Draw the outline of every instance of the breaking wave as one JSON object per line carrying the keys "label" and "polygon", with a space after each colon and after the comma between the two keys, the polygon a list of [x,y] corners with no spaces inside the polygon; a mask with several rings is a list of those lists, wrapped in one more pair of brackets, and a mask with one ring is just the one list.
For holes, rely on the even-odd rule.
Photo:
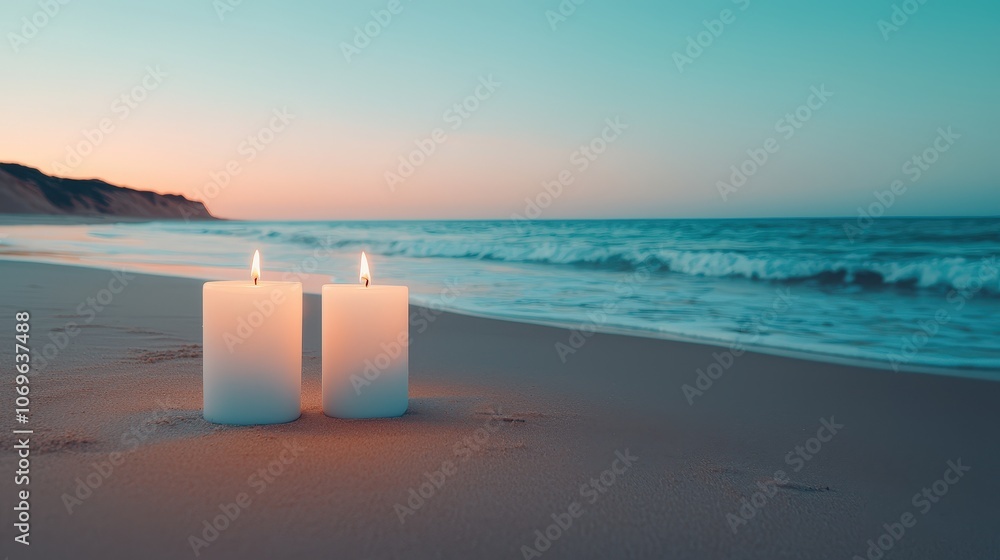
{"label": "breaking wave", "polygon": [[[542,243],[527,246],[514,244],[487,244],[458,241],[430,240],[404,240],[382,241],[342,239],[325,245],[332,248],[364,247],[384,255],[420,258],[442,258],[471,259],[517,263],[566,265],[622,271],[642,270],[708,277],[729,277],[781,282],[813,281],[824,284],[848,284],[869,287],[892,285],[915,288],[971,289],[1000,295],[1000,276],[997,259],[972,260],[962,257],[928,257],[902,260],[814,259],[720,251],[642,250],[613,249],[590,246]],[[295,236],[294,242],[319,245],[321,240],[308,236]]]}

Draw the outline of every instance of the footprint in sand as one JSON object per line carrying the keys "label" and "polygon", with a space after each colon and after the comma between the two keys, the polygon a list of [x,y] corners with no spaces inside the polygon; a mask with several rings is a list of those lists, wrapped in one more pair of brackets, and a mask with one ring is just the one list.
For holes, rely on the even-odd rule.
{"label": "footprint in sand", "polygon": [[202,358],[202,350],[201,345],[195,344],[187,344],[175,348],[163,350],[142,350],[138,351],[133,359],[138,362],[148,364],[180,359],[197,359]]}

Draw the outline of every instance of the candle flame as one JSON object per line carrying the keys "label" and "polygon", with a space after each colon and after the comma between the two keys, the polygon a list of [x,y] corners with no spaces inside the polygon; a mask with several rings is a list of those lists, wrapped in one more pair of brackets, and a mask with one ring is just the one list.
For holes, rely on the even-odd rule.
{"label": "candle flame", "polygon": [[366,287],[369,286],[371,279],[371,275],[366,255],[363,251],[361,257],[360,275],[359,279]]}
{"label": "candle flame", "polygon": [[260,277],[260,259],[259,250],[255,250],[252,263],[251,272],[251,276],[255,286],[257,285]]}

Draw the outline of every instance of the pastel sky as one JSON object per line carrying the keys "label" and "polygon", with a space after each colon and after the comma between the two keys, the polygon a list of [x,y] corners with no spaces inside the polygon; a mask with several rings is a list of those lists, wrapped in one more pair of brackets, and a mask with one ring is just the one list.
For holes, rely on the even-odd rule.
{"label": "pastel sky", "polygon": [[[899,181],[907,188],[888,205],[887,215],[1000,215],[996,161],[1000,132],[996,95],[1000,80],[1000,3],[979,1],[855,0],[840,2],[725,0],[694,2],[573,0],[284,2],[244,0],[127,1],[8,0],[0,4],[0,67],[3,71],[0,161],[15,161],[68,177],[99,177],[113,183],[197,198],[222,217],[292,219],[503,218],[526,213],[526,199],[541,202],[543,218],[666,217],[849,216],[877,201],[875,193]],[[744,183],[731,189],[734,165],[752,171]],[[565,183],[553,200],[542,186],[562,175]],[[419,163],[400,170],[400,159]]]}

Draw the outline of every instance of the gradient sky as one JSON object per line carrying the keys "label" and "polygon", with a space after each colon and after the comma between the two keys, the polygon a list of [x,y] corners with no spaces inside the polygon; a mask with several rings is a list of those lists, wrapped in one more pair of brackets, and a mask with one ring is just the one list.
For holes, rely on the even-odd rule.
{"label": "gradient sky", "polygon": [[[388,1],[326,2],[244,0],[220,18],[213,0],[134,2],[123,0],[72,0],[25,41],[13,38],[41,8],[37,0],[9,0],[0,5],[2,87],[0,160],[24,163],[49,172],[106,117],[115,127],[81,162],[62,174],[204,199],[215,215],[237,218],[509,218],[567,168],[574,180],[542,213],[542,218],[662,217],[848,216],[876,201],[873,193],[900,179],[908,186],[886,215],[1000,215],[995,151],[1000,145],[1000,114],[995,105],[1000,76],[1000,3],[929,0],[885,39],[878,20],[889,21],[899,0],[858,0],[830,3],[796,1],[624,2],[586,0],[553,29],[546,11],[558,12],[560,0],[506,0],[502,2],[401,1],[402,10],[348,63],[342,50]],[[438,127],[447,137],[395,192],[387,186],[385,174]],[[740,189],[723,200],[716,186],[771,136],[780,147]],[[617,117],[629,127],[583,172],[570,161],[571,153],[601,134],[606,119]],[[777,121],[808,101],[811,87],[823,85],[835,94],[789,139],[774,129]],[[727,8],[735,18],[680,72],[673,56]],[[273,110],[285,108],[296,117],[250,162],[240,147],[247,137],[268,126]],[[473,93],[482,77],[490,76],[501,85],[454,131],[444,112]],[[902,165],[932,146],[940,126],[961,135],[915,182]],[[149,66],[168,74],[125,118],[115,100],[141,84]],[[233,159],[242,170],[217,194],[205,187]]]}

